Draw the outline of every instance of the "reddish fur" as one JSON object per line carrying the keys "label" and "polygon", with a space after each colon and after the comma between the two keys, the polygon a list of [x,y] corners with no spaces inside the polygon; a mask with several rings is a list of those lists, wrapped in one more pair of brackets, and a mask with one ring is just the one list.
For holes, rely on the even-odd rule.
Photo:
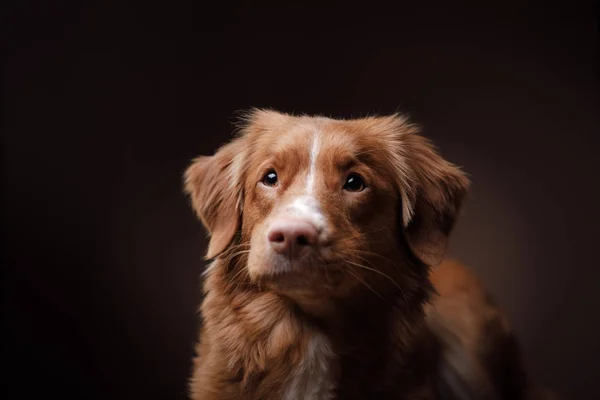
{"label": "reddish fur", "polygon": [[[186,173],[186,187],[194,207],[211,236],[207,258],[216,258],[209,268],[204,285],[206,296],[201,308],[203,323],[191,387],[192,399],[282,399],[290,379],[305,359],[312,338],[326,337],[333,353],[327,363],[335,387],[335,399],[432,399],[439,395],[437,385],[440,360],[450,354],[445,327],[464,338],[463,357],[477,358],[476,344],[482,341],[483,324],[464,325],[457,316],[464,312],[483,322],[487,318],[486,297],[478,282],[458,268],[440,266],[433,278],[439,292],[448,299],[461,298],[463,291],[474,305],[452,307],[452,300],[433,302],[426,320],[424,307],[433,292],[428,267],[442,262],[450,233],[469,182],[459,169],[442,158],[405,118],[397,116],[342,121],[319,117],[296,117],[271,111],[256,110],[246,117],[239,136],[212,156],[196,159]],[[291,277],[278,275],[268,260],[268,249],[260,244],[271,217],[303,190],[309,167],[310,133],[318,131],[322,138],[315,193],[330,226],[331,251],[321,255],[315,266]],[[350,197],[339,190],[349,168],[369,181],[369,190]],[[280,188],[268,192],[256,185],[270,167],[278,171]],[[490,379],[484,367],[462,378],[475,386]],[[456,279],[439,279],[445,272]],[[492,318],[499,314],[490,306]]]}

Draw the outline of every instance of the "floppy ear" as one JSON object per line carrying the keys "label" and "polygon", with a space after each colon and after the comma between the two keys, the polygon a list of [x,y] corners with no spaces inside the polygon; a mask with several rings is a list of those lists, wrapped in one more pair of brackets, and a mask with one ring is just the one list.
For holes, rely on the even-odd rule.
{"label": "floppy ear", "polygon": [[202,156],[195,159],[187,169],[184,175],[184,182],[185,192],[190,196],[192,207],[210,235],[210,239],[206,259],[214,258],[223,252],[231,243],[240,225],[242,208],[242,185],[241,176],[245,139],[238,138],[219,149],[213,156]]}
{"label": "floppy ear", "polygon": [[403,206],[403,217],[404,231],[407,242],[414,254],[427,265],[434,266],[440,263],[444,259],[448,244],[448,238],[459,212],[469,185],[469,180],[459,168],[442,158],[428,140],[414,132],[406,134],[402,139],[402,144],[405,148],[404,152],[409,172],[412,176],[410,187],[407,191],[409,195],[402,200],[410,203]]}

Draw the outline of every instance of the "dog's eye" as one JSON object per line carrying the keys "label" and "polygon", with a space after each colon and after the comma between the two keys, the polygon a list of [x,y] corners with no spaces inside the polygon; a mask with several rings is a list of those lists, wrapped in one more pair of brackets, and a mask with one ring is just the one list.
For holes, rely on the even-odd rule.
{"label": "dog's eye", "polygon": [[262,181],[264,185],[269,186],[275,186],[279,180],[275,171],[271,170],[265,174]]}
{"label": "dog's eye", "polygon": [[363,180],[359,175],[355,174],[350,174],[346,179],[343,189],[350,192],[359,192],[365,189],[366,186]]}

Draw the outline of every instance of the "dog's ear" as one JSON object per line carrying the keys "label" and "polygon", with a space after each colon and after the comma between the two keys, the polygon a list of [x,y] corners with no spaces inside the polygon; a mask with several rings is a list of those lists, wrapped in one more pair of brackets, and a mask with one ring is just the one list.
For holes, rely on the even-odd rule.
{"label": "dog's ear", "polygon": [[427,265],[433,266],[439,264],[444,259],[447,249],[449,236],[459,212],[470,183],[465,174],[457,167],[440,156],[432,144],[426,139],[415,132],[410,132],[403,135],[401,144],[404,148],[405,161],[408,165],[407,171],[411,176],[404,192],[403,205],[402,215],[404,233],[408,244],[414,254]]}
{"label": "dog's ear", "polygon": [[431,266],[438,265],[445,256],[448,244],[449,235],[453,227],[469,185],[469,181],[465,174],[456,166],[444,159],[427,139],[420,135],[419,128],[404,116],[398,115],[376,118],[369,121],[369,125],[375,127],[377,134],[385,141],[390,161],[396,177],[401,199],[401,208],[398,222],[408,245],[414,255],[426,264]]}
{"label": "dog's ear", "polygon": [[184,175],[184,184],[185,192],[190,196],[192,205],[197,215],[209,233],[210,239],[206,258],[211,259],[222,253],[231,243],[240,225],[242,208],[243,193],[241,172],[245,147],[245,138],[237,138],[222,147],[212,156],[202,156],[195,159],[187,169]]}

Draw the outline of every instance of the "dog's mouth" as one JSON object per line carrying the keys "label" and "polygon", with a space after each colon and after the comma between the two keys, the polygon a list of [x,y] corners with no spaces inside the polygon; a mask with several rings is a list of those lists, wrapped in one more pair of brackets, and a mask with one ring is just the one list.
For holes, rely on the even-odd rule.
{"label": "dog's mouth", "polygon": [[295,258],[279,254],[272,254],[265,262],[265,267],[261,274],[267,279],[278,280],[306,279],[318,274],[324,267],[323,262],[316,257],[299,257]]}
{"label": "dog's mouth", "polygon": [[284,291],[300,289],[313,289],[332,288],[338,285],[342,277],[340,269],[314,254],[296,258],[292,258],[279,254],[271,254],[265,261],[258,277],[258,281],[280,291]]}

